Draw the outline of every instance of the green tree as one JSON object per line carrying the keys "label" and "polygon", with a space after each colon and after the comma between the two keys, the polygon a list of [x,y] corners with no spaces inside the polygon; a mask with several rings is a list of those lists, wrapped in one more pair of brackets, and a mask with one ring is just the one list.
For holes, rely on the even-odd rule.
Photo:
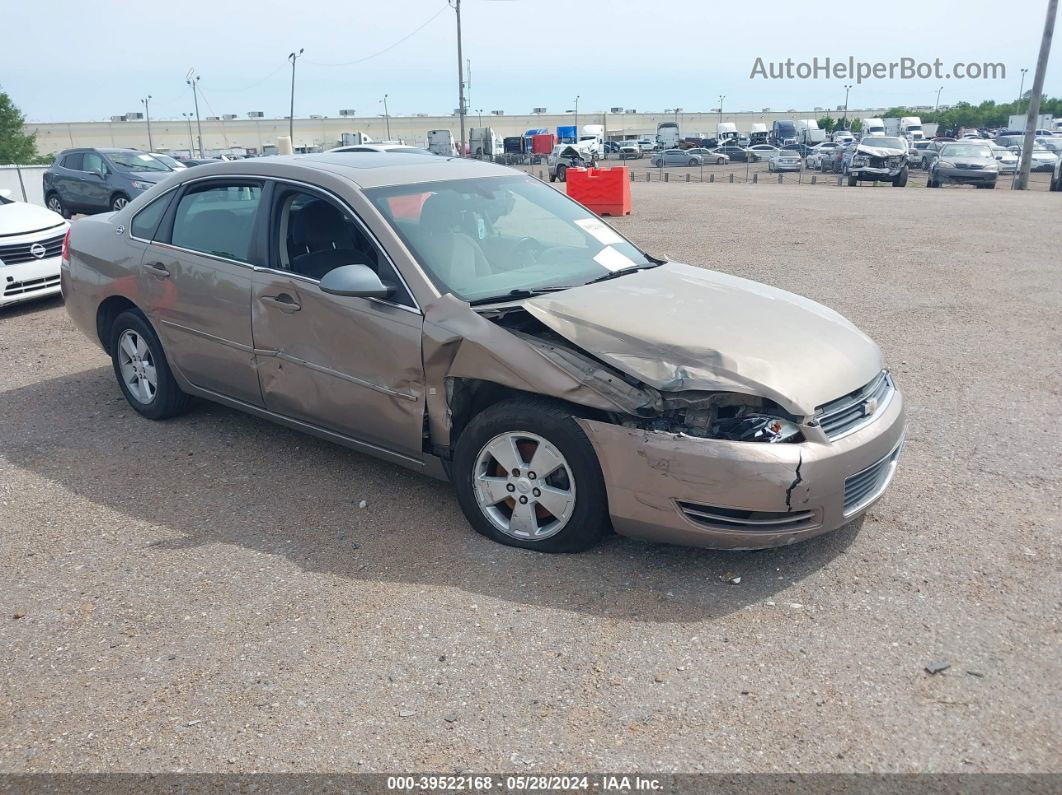
{"label": "green tree", "polygon": [[26,119],[7,93],[0,91],[0,164],[29,163],[36,159],[36,134],[25,134],[23,127]]}
{"label": "green tree", "polygon": [[849,130],[854,133],[862,131],[862,122],[859,118],[849,120]]}
{"label": "green tree", "polygon": [[819,127],[828,133],[832,133],[837,125],[837,121],[828,115],[816,120]]}

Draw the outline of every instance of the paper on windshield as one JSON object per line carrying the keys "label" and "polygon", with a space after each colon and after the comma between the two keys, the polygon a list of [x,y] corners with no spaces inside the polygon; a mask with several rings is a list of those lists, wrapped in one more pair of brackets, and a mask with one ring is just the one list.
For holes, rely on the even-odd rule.
{"label": "paper on windshield", "polygon": [[602,266],[611,271],[616,271],[637,265],[636,263],[618,250],[611,246],[605,246],[593,259]]}
{"label": "paper on windshield", "polygon": [[606,224],[595,218],[577,219],[575,223],[602,244],[607,246],[618,243],[624,242],[622,237],[620,236]]}

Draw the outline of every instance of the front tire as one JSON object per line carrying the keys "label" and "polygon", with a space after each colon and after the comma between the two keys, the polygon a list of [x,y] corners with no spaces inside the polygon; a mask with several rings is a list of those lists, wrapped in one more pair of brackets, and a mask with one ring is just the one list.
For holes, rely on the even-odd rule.
{"label": "front tire", "polygon": [[123,209],[130,201],[126,195],[120,193],[113,196],[110,203],[111,211],[117,212]]}
{"label": "front tire", "polygon": [[849,175],[847,183],[849,187],[856,187],[858,183],[857,177],[854,175]]}
{"label": "front tire", "polygon": [[597,456],[585,433],[563,403],[543,398],[517,398],[498,402],[473,418],[459,438],[454,453],[452,472],[458,500],[468,520],[477,532],[502,544],[546,552],[578,552],[596,545],[610,530],[606,491]]}
{"label": "front tire", "polygon": [[900,172],[892,183],[894,187],[905,187],[908,181],[909,173],[908,168],[902,168]]}
{"label": "front tire", "polygon": [[725,164],[725,162],[724,158],[720,157],[716,159],[716,165],[720,165],[720,166]]}
{"label": "front tire", "polygon": [[562,182],[566,182],[566,166],[562,165],[559,165],[556,170],[556,177],[558,181]]}
{"label": "front tire", "polygon": [[183,413],[191,404],[191,397],[180,390],[168,365],[161,343],[150,325],[139,311],[129,310],[118,315],[111,327],[109,341],[113,368],[120,387],[129,404],[141,415],[154,420],[161,420]]}

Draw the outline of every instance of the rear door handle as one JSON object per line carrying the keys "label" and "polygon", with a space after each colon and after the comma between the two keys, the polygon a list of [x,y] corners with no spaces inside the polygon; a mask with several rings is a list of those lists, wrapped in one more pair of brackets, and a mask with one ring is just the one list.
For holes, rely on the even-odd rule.
{"label": "rear door handle", "polygon": [[288,313],[292,313],[300,310],[301,306],[287,293],[281,293],[275,296],[261,296],[260,301]]}
{"label": "rear door handle", "polygon": [[163,264],[157,262],[155,263],[144,263],[143,268],[159,278],[168,278],[170,274]]}

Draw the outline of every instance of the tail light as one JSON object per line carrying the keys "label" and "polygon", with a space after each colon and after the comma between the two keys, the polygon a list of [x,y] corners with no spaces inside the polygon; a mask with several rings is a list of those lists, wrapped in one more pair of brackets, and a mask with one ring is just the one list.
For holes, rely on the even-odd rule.
{"label": "tail light", "polygon": [[61,253],[61,267],[68,268],[70,267],[69,249],[69,243],[71,231],[71,227],[68,227],[63,239]]}

